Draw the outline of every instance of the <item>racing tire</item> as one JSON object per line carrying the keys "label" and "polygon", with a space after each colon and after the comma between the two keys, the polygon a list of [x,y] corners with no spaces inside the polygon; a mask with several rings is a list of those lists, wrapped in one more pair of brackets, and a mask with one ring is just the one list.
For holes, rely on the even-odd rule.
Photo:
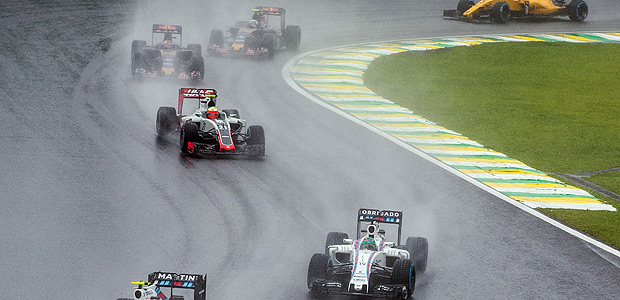
{"label": "racing tire", "polygon": [[413,264],[410,259],[401,259],[396,260],[393,267],[391,275],[391,284],[405,285],[407,288],[407,293],[406,298],[410,297],[413,293],[415,286],[415,269]]}
{"label": "racing tire", "polygon": [[132,42],[132,46],[131,53],[133,58],[133,55],[141,51],[142,48],[146,47],[146,41],[140,40],[133,40]]}
{"label": "racing tire", "polygon": [[236,37],[236,36],[240,29],[240,27],[230,27],[228,30],[229,34],[230,33],[232,37]]}
{"label": "racing tire", "polygon": [[285,45],[287,49],[292,50],[296,50],[299,48],[301,40],[301,30],[299,26],[295,25],[288,25],[285,29]]}
{"label": "racing tire", "polygon": [[326,239],[325,248],[325,254],[329,256],[328,247],[334,245],[344,245],[344,239],[348,239],[348,234],[343,232],[329,232],[327,235]]}
{"label": "racing tire", "polygon": [[222,30],[217,29],[213,29],[210,34],[208,48],[207,50],[208,54],[217,54],[217,52],[212,48],[215,46],[222,47],[224,42],[224,35]]}
{"label": "racing tire", "polygon": [[192,56],[190,62],[190,71],[194,71],[200,73],[198,80],[198,81],[202,81],[204,78],[205,69],[205,65],[204,60],[202,56]]}
{"label": "racing tire", "polygon": [[410,253],[410,258],[413,262],[416,271],[421,273],[425,272],[427,264],[428,254],[428,242],[426,238],[422,237],[408,237],[406,243],[406,250]]}
{"label": "racing tire", "polygon": [[472,0],[460,0],[457,5],[457,13],[460,17],[465,12],[475,5],[475,2]]}
{"label": "racing tire", "polygon": [[139,52],[134,54],[132,58],[132,62],[131,71],[133,76],[135,76],[139,68],[146,68],[147,66],[146,59],[142,52]]}
{"label": "racing tire", "polygon": [[137,68],[139,67],[138,56],[141,51],[145,46],[146,48],[146,41],[140,40],[133,40],[132,42],[131,55],[131,60],[132,64],[131,69],[132,75],[135,75]]}
{"label": "racing tire", "polygon": [[202,48],[201,44],[188,44],[187,47],[188,50],[192,51],[193,56],[201,56],[202,54]]}
{"label": "racing tire", "polygon": [[495,3],[491,11],[490,10],[490,15],[491,19],[497,23],[502,24],[506,23],[510,18],[511,13],[510,6],[505,2],[498,2],[496,3]]}
{"label": "racing tire", "polygon": [[138,54],[132,54],[131,67],[131,72],[132,76],[134,76],[136,75],[137,67],[138,69],[137,58]]}
{"label": "racing tire", "polygon": [[265,139],[264,130],[262,126],[258,125],[252,125],[248,127],[247,132],[248,138],[245,142],[249,145],[262,145],[262,146],[261,150],[257,153],[254,155],[259,156],[264,156],[265,154]]}
{"label": "racing tire", "polygon": [[275,54],[276,48],[276,38],[274,34],[269,32],[264,34],[260,43],[260,46],[267,49],[268,50],[267,54],[267,58],[273,58]]}
{"label": "racing tire", "polygon": [[585,20],[587,18],[589,10],[588,6],[586,2],[582,0],[572,0],[567,7],[568,9],[569,17],[572,21],[581,22]]}
{"label": "racing tire", "polygon": [[180,147],[182,152],[187,154],[191,154],[191,152],[189,148],[189,142],[193,142],[197,139],[198,135],[198,127],[195,123],[191,122],[186,122],[183,126],[181,130],[180,139]]}
{"label": "racing tire", "polygon": [[176,109],[172,107],[159,107],[157,112],[156,123],[156,129],[159,136],[163,136],[170,133],[176,121]]}
{"label": "racing tire", "polygon": [[329,256],[322,253],[315,253],[311,258],[309,263],[307,277],[307,285],[309,289],[312,289],[313,284],[312,283],[316,280],[328,280],[328,267],[330,260]]}
{"label": "racing tire", "polygon": [[226,113],[226,116],[229,117],[240,118],[240,117],[239,113],[237,109],[222,109],[222,112]]}

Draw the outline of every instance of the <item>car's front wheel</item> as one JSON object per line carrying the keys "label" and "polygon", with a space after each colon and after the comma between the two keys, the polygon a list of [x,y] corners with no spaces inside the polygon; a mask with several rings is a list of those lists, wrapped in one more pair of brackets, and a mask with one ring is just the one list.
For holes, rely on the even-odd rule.
{"label": "car's front wheel", "polygon": [[574,0],[570,2],[571,3],[567,6],[569,13],[569,17],[572,21],[576,21],[579,22],[583,21],[587,18],[588,14],[588,6],[586,2],[582,0]]}
{"label": "car's front wheel", "polygon": [[392,271],[391,278],[391,284],[405,285],[407,289],[407,297],[411,296],[414,290],[415,286],[415,270],[412,261],[408,259],[399,259],[395,261]]}
{"label": "car's front wheel", "polygon": [[182,152],[188,154],[193,153],[194,149],[190,147],[189,143],[195,141],[198,134],[198,126],[194,123],[190,122],[186,122],[183,126],[181,131],[180,138],[180,147]]}
{"label": "car's front wheel", "polygon": [[406,249],[410,254],[410,258],[413,262],[416,270],[421,273],[425,272],[427,264],[428,254],[428,242],[426,238],[422,237],[408,237],[406,243]]}
{"label": "car's front wheel", "polygon": [[246,141],[248,145],[258,145],[262,146],[260,150],[255,154],[259,156],[264,156],[265,154],[265,137],[263,127],[259,125],[253,125],[248,127],[247,132],[248,137]]}
{"label": "car's front wheel", "polygon": [[309,289],[312,289],[313,283],[316,280],[326,280],[328,276],[328,266],[330,258],[326,255],[322,253],[315,253],[311,258],[309,263],[307,277],[307,285]]}
{"label": "car's front wheel", "polygon": [[490,15],[491,19],[497,23],[501,24],[506,23],[510,19],[511,13],[510,6],[505,2],[499,2],[495,3],[490,13]]}

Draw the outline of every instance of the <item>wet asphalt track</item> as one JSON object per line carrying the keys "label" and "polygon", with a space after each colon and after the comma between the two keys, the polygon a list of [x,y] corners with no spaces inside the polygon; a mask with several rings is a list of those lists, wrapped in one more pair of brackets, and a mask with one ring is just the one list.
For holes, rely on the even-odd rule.
{"label": "wet asphalt track", "polygon": [[[248,9],[257,4],[286,6],[289,24],[301,24],[303,40],[300,52],[352,43],[405,38],[466,34],[620,30],[620,3],[614,0],[589,0],[591,13],[586,23],[574,23],[563,20],[508,23],[504,26],[472,24],[441,19],[441,9],[453,8],[456,1],[319,1],[222,4],[150,1],[7,1],[0,3],[0,175],[0,292],[0,299],[112,299],[131,296],[130,280],[142,280],[151,271],[209,272],[209,299],[306,299],[305,272],[311,254],[321,251],[327,231],[354,231],[356,210],[361,206],[405,210],[404,235],[426,235],[430,243],[428,271],[418,279],[415,299],[611,299],[620,294],[620,264],[617,259],[606,260],[587,244],[498,199],[363,128],[303,98],[286,85],[280,74],[283,65],[297,53],[281,53],[272,61],[234,60],[208,57],[206,86],[219,89],[219,108],[237,108],[249,124],[263,124],[267,139],[267,157],[260,160],[218,157],[199,159],[180,156],[175,136],[157,139],[154,124],[157,106],[176,104],[176,91],[183,83],[166,81],[136,82],[129,75],[129,47],[132,39],[149,39],[152,22],[184,24],[184,42],[199,41],[205,46],[209,30],[249,16]],[[105,56],[94,51],[97,40],[108,35],[116,42]]]}

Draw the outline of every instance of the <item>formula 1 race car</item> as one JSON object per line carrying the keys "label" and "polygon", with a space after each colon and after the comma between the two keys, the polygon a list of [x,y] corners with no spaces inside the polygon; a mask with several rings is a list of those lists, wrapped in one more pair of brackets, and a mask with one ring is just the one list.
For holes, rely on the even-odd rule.
{"label": "formula 1 race car", "polygon": [[[176,300],[184,300],[184,297],[179,295],[174,295],[174,289],[190,289],[194,290],[193,300],[206,300],[206,287],[207,275],[191,274],[180,274],[160,271],[149,274],[147,282],[130,282],[138,287],[133,291],[134,298],[120,298],[116,300],[145,300],[149,299]],[[167,297],[161,288],[170,287],[170,297]]]}
{"label": "formula 1 race car", "polygon": [[556,16],[567,16],[574,21],[583,21],[587,18],[588,12],[588,6],[586,2],[582,0],[572,0],[568,5],[566,0],[481,0],[476,3],[474,0],[460,0],[457,5],[457,10],[444,10],[443,15],[445,17],[464,20],[476,20],[487,19],[499,23],[505,23],[511,18],[530,18]]}
{"label": "formula 1 race car", "polygon": [[[188,44],[186,48],[182,46],[182,27],[178,25],[167,25],[153,24],[152,37],[152,41],[151,46],[147,46],[146,41],[140,40],[134,40],[132,43],[131,56],[132,60],[132,75],[144,77],[167,77],[191,80],[196,81],[202,81],[204,77],[204,60],[201,54],[202,48],[201,44]],[[155,34],[164,34],[163,41],[154,45],[154,40]],[[172,40],[180,37],[179,45]]]}
{"label": "formula 1 race car", "polygon": [[247,121],[240,118],[238,110],[234,109],[225,109],[218,111],[216,107],[217,91],[212,89],[180,88],[178,98],[178,112],[172,107],[160,107],[157,112],[156,127],[159,137],[174,131],[180,131],[180,145],[182,153],[191,154],[239,154],[255,156],[265,156],[265,140],[263,127],[259,125],[250,125],[244,133]]}
{"label": "formula 1 race car", "polygon": [[[211,30],[207,51],[210,55],[231,54],[235,54],[241,56],[265,57],[270,58],[274,56],[276,51],[283,48],[295,50],[299,48],[301,37],[301,31],[299,25],[285,25],[285,8],[256,6],[252,19],[248,22],[240,21],[228,29],[229,36],[224,36],[223,30],[215,29]],[[273,16],[280,18],[280,24],[279,28],[274,28],[269,25],[269,18]]]}
{"label": "formula 1 race car", "polygon": [[[312,298],[321,298],[331,295],[348,295],[369,296],[392,299],[406,299],[412,295],[415,285],[416,276],[426,270],[428,251],[428,242],[426,238],[420,237],[408,237],[405,245],[401,245],[402,211],[396,211],[369,209],[362,208],[358,211],[357,236],[355,240],[349,239],[347,234],[342,232],[332,232],[328,233],[325,246],[325,253],[317,253],[312,256],[308,267],[307,284]],[[380,224],[398,228],[398,237],[396,243],[387,241],[385,237],[386,231],[378,228]],[[367,225],[365,230],[360,226]]]}

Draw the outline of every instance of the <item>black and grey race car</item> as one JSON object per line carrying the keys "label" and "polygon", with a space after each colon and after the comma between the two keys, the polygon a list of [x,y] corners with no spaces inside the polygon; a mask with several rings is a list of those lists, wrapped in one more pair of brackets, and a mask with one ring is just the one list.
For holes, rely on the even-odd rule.
{"label": "black and grey race car", "polygon": [[[321,298],[331,295],[344,295],[371,296],[376,298],[399,299],[408,299],[412,294],[415,287],[416,276],[426,271],[428,252],[428,243],[426,238],[420,237],[408,237],[405,244],[401,244],[402,212],[361,208],[358,212],[357,235],[355,240],[349,239],[348,234],[341,232],[331,232],[327,235],[324,253],[317,253],[312,256],[308,267],[307,282],[311,298]],[[379,224],[393,227],[397,226],[398,237],[396,242],[388,242],[385,237],[386,231],[379,228]],[[365,229],[361,225],[368,225]]]}
{"label": "black and grey race car", "polygon": [[[179,141],[182,152],[188,154],[231,154],[257,156],[265,156],[265,137],[263,127],[259,125],[253,125],[246,128],[246,120],[240,118],[238,110],[234,109],[224,109],[220,111],[215,108],[217,96],[217,91],[213,89],[180,88],[178,99],[178,112],[172,107],[160,107],[157,112],[156,127],[159,136],[164,136],[171,132],[176,131],[180,133]],[[211,115],[214,111],[216,115]]]}
{"label": "black and grey race car", "polygon": [[[152,39],[151,45],[147,46],[146,41],[140,40],[135,40],[132,42],[131,57],[131,68],[133,76],[146,77],[165,77],[199,81],[203,81],[205,67],[202,55],[202,46],[199,44],[188,44],[186,48],[182,46],[182,26],[176,25],[167,25],[153,24]],[[154,45],[154,38],[156,34],[160,35],[163,34],[163,41]],[[180,40],[179,44],[172,41],[178,37]]]}

